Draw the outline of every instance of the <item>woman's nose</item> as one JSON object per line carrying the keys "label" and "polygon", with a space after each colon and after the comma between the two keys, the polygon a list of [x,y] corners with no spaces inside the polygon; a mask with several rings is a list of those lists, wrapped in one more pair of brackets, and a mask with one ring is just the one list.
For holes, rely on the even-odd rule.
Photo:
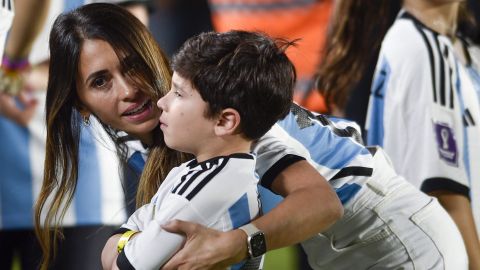
{"label": "woman's nose", "polygon": [[120,87],[119,95],[120,95],[122,99],[133,99],[136,95],[138,91],[138,89],[133,85],[124,80],[120,84],[121,89]]}

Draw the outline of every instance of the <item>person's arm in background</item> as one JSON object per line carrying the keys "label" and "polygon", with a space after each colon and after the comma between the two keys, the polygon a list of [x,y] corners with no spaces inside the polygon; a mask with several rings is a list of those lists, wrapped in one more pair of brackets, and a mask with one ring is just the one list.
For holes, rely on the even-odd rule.
{"label": "person's arm in background", "polygon": [[5,49],[5,55],[12,59],[27,59],[33,44],[33,42],[40,31],[46,18],[51,0],[15,0],[15,15],[12,26]]}
{"label": "person's arm in background", "polygon": [[[41,29],[46,19],[50,4],[50,0],[15,0],[15,14],[11,30],[8,36],[5,48],[5,52],[2,60],[1,73],[0,79],[4,89],[0,89],[0,114],[11,119],[17,123],[24,126],[28,124],[35,111],[36,100],[30,98],[23,87],[24,73],[29,71],[28,57],[34,41]],[[18,94],[18,99],[13,96]],[[20,103],[20,107],[16,103]]]}
{"label": "person's arm in background", "polygon": [[118,3],[136,17],[145,25],[148,27],[149,23],[149,6],[151,1],[149,0],[143,0],[138,1],[125,1],[125,3]]}
{"label": "person's arm in background", "polygon": [[480,244],[478,235],[475,224],[474,218],[472,212],[472,207],[469,199],[463,195],[446,190],[438,190],[436,191],[428,192],[429,195],[436,197],[452,218],[454,220],[460,231],[464,240],[469,260],[469,269],[480,269]]}
{"label": "person's arm in background", "polygon": [[[272,184],[272,190],[285,198],[282,202],[268,213],[252,222],[258,228],[265,233],[268,251],[291,245],[302,241],[317,233],[325,230],[338,220],[344,214],[340,201],[327,181],[306,161],[302,160],[292,164],[278,174]],[[187,239],[185,246],[161,269],[215,269],[239,262],[247,257],[247,235],[239,229],[227,232],[221,232],[206,228],[200,225],[176,220],[162,227],[169,232],[184,234]]]}

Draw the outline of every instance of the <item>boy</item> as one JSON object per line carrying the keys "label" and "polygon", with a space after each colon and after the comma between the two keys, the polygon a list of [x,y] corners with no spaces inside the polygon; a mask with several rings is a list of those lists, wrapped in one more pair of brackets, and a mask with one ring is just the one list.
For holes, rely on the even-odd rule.
{"label": "boy", "polygon": [[[182,245],[185,238],[160,229],[162,224],[172,219],[193,221],[223,231],[234,229],[248,223],[260,213],[257,191],[257,177],[255,173],[255,158],[250,152],[252,142],[265,134],[275,123],[289,112],[296,77],[294,67],[283,51],[292,43],[278,40],[274,41],[262,34],[240,31],[232,31],[225,33],[204,33],[187,41],[173,59],[173,74],[171,91],[156,103],[162,111],[160,123],[166,145],[176,150],[193,154],[196,158],[177,167],[170,172],[149,204],[143,206],[134,213],[118,232],[123,234],[117,244],[119,253],[117,258],[102,254],[103,268],[138,269],[159,269]],[[238,263],[234,269],[244,266]]]}

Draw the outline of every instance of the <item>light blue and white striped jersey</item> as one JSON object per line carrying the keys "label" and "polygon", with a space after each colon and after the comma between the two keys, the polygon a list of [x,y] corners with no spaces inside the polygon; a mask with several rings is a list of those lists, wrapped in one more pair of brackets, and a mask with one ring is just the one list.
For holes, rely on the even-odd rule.
{"label": "light blue and white striped jersey", "polygon": [[479,125],[480,117],[479,97],[475,89],[479,87],[480,81],[470,74],[466,65],[459,60],[449,37],[442,35],[427,27],[407,12],[402,10],[383,41],[375,73],[367,118],[368,144],[376,144],[382,146],[390,157],[397,172],[403,176],[415,186],[426,192],[438,190],[448,190],[471,198],[478,231],[480,229],[480,129]]}
{"label": "light blue and white striped jersey", "polygon": [[[244,153],[240,153],[227,156],[217,157],[201,162],[194,160],[185,163],[171,170],[150,203],[139,208],[122,227],[126,229],[143,232],[138,236],[134,238],[127,243],[117,262],[119,266],[132,266],[136,269],[159,269],[182,245],[185,239],[180,235],[169,233],[161,229],[161,224],[174,219],[178,219],[195,222],[222,231],[228,231],[248,223],[253,219],[258,216],[260,208],[257,189],[258,178],[255,174],[255,159],[253,155]],[[231,269],[237,269],[242,265],[235,265]]]}
{"label": "light blue and white striped jersey", "polygon": [[[0,229],[6,229],[33,228],[33,211],[34,203],[38,196],[43,178],[46,133],[44,122],[45,115],[43,106],[39,106],[33,119],[26,128],[20,127],[6,118],[0,117],[0,150],[0,196]],[[90,127],[83,126],[81,131],[79,161],[79,175],[78,184],[73,201],[66,214],[63,226],[86,225],[120,225],[127,219],[118,161],[113,144],[97,121],[92,116]],[[39,105],[44,104],[44,93],[39,99]]]}
{"label": "light blue and white striped jersey", "polygon": [[330,119],[323,115],[313,113],[295,104],[293,104],[289,114],[282,120],[277,122],[272,129],[255,144],[253,149],[257,156],[256,170],[260,177],[262,186],[270,188],[272,182],[281,170],[300,159],[305,159],[317,169],[319,173],[327,179],[337,193],[343,204],[352,199],[372,173],[372,154],[358,141],[361,137],[356,124],[339,118]]}

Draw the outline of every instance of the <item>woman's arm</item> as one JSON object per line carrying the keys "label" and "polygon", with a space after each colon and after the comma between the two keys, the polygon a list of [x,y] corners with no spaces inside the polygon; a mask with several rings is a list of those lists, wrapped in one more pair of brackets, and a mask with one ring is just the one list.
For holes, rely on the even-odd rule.
{"label": "woman's arm", "polygon": [[[291,245],[302,241],[317,233],[325,230],[343,216],[343,209],[339,199],[327,181],[306,161],[302,160],[289,166],[277,175],[272,185],[272,190],[286,198],[278,206],[265,215],[252,222],[266,234],[267,250],[271,250]],[[164,265],[163,269],[214,269],[239,262],[247,257],[247,236],[242,230],[235,230],[228,232],[218,232],[193,223],[174,221],[162,227],[166,230],[175,233],[184,234],[187,239],[184,247]]]}

